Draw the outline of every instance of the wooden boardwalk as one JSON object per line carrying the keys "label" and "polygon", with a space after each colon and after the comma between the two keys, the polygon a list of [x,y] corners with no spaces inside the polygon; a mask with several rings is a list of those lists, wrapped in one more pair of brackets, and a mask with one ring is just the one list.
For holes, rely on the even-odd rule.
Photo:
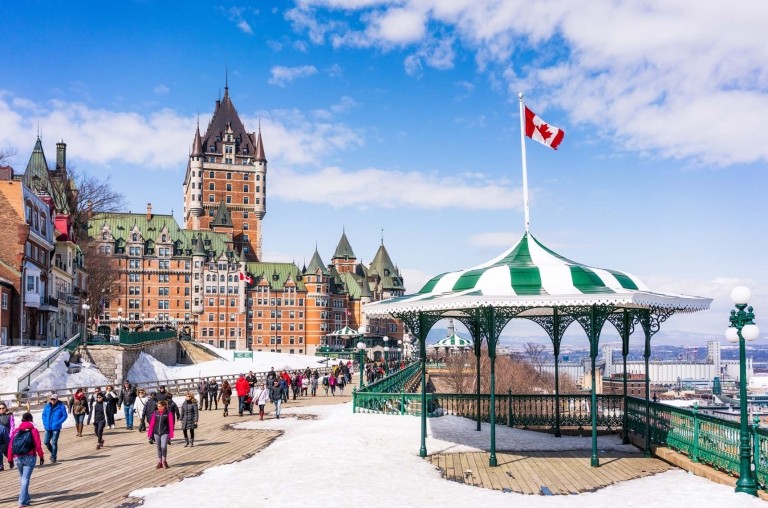
{"label": "wooden boardwalk", "polygon": [[[168,455],[169,469],[156,470],[156,446],[148,444],[146,433],[125,430],[123,420],[117,420],[117,428],[104,432],[105,447],[97,451],[93,426],[86,426],[82,438],[76,437],[74,428],[64,428],[60,436],[57,464],[49,464],[49,453],[45,449],[46,465],[35,467],[30,484],[30,494],[33,506],[46,506],[58,508],[93,507],[124,507],[139,506],[141,500],[127,497],[130,492],[142,488],[163,486],[185,478],[199,475],[204,470],[214,466],[236,462],[250,457],[266,447],[281,435],[282,431],[266,430],[233,430],[228,424],[258,420],[258,415],[238,417],[236,403],[230,417],[224,418],[221,411],[201,411],[194,447],[184,447],[183,434],[177,427]],[[5,460],[5,471],[0,472],[0,507],[18,507],[19,475],[15,469],[9,470]],[[350,389],[343,396],[308,398],[292,401],[283,406],[288,413],[294,407],[310,405],[351,402]],[[265,419],[275,418],[270,412]],[[40,422],[36,421],[36,426],[41,429]],[[134,429],[139,428],[136,420]],[[41,431],[41,441],[45,434]]]}
{"label": "wooden boardwalk", "polygon": [[488,467],[489,452],[438,454],[430,456],[426,459],[440,470],[444,478],[457,482],[489,489],[528,494],[550,494],[557,495],[590,492],[623,481],[664,472],[673,467],[660,460],[643,458],[641,454],[630,454],[615,452],[601,453],[599,468],[590,467],[590,451],[560,451],[556,452],[523,452],[519,453],[497,452],[498,467]]}

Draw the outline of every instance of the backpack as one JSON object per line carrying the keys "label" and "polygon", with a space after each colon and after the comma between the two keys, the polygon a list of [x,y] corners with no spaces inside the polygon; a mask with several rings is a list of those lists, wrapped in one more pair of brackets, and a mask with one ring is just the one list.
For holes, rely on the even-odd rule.
{"label": "backpack", "polygon": [[13,454],[18,456],[27,454],[34,449],[34,442],[31,430],[29,429],[24,429],[17,432],[13,439],[12,446],[12,450]]}
{"label": "backpack", "polygon": [[72,410],[72,414],[76,415],[80,415],[86,413],[86,406],[85,408],[84,400],[75,400],[73,404]]}
{"label": "backpack", "polygon": [[323,386],[328,386],[329,384],[328,378],[326,377],[324,377],[322,381]]}

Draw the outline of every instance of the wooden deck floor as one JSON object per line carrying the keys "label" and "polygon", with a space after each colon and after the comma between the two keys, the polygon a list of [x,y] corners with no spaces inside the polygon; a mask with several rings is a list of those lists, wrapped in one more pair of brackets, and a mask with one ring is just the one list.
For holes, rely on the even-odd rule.
{"label": "wooden deck floor", "polygon": [[[259,416],[238,417],[235,404],[234,416],[224,418],[221,411],[201,411],[194,448],[185,448],[181,431],[176,429],[175,438],[168,454],[169,469],[156,470],[156,446],[148,444],[146,433],[125,430],[123,420],[117,420],[117,428],[104,431],[105,447],[97,451],[93,426],[86,426],[82,438],[76,437],[74,428],[65,428],[60,435],[57,465],[49,464],[33,469],[30,491],[33,506],[46,506],[60,508],[89,507],[122,507],[137,506],[141,500],[127,497],[130,492],[140,488],[163,486],[187,477],[197,476],[205,469],[218,465],[240,461],[257,453],[281,435],[281,431],[261,430],[234,430],[226,424],[255,420]],[[18,507],[19,475],[15,469],[9,470],[6,460],[5,471],[0,472],[0,507]],[[343,403],[351,401],[350,390],[344,396],[308,398],[290,402],[284,406],[285,410],[306,405]],[[272,419],[274,415],[268,414],[265,418]]]}
{"label": "wooden deck floor", "polygon": [[426,459],[440,470],[444,478],[457,482],[489,489],[539,495],[544,494],[560,495],[594,491],[619,482],[663,472],[673,467],[660,460],[644,458],[640,455],[617,453],[601,454],[599,468],[590,467],[590,452],[586,451],[497,453],[498,466],[494,468],[488,466],[489,452],[440,454],[430,456]]}

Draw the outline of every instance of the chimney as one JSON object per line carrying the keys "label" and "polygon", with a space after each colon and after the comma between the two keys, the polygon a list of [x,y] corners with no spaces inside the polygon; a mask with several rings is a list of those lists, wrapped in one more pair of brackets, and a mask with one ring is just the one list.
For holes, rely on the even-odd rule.
{"label": "chimney", "polygon": [[62,171],[66,169],[66,143],[61,139],[56,145],[56,171]]}
{"label": "chimney", "polygon": [[148,203],[147,206],[147,210],[146,217],[147,221],[150,221],[152,218],[152,207],[151,203]]}

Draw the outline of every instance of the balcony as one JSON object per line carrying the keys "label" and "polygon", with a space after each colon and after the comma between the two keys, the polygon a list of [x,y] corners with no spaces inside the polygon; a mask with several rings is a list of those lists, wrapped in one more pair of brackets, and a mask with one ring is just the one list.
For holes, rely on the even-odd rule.
{"label": "balcony", "polygon": [[59,302],[58,298],[50,296],[43,296],[40,300],[40,309],[44,311],[50,311],[54,312],[58,311],[58,302]]}
{"label": "balcony", "polygon": [[41,295],[35,292],[31,292],[27,291],[24,295],[24,306],[26,307],[39,308],[41,303]]}

